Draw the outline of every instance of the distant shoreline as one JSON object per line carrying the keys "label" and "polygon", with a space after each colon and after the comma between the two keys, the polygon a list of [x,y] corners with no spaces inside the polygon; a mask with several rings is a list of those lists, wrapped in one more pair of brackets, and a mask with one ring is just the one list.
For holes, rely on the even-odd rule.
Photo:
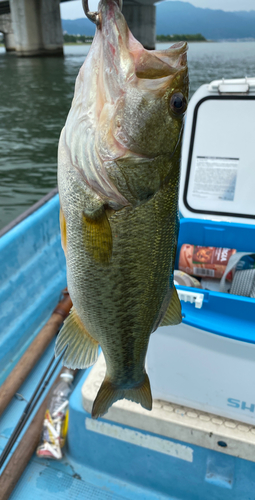
{"label": "distant shoreline", "polygon": [[64,45],[65,46],[74,46],[87,45],[91,45],[92,43],[92,41],[88,42],[64,42],[63,46]]}
{"label": "distant shoreline", "polygon": [[[188,42],[189,44],[194,43],[240,43],[255,42],[255,39],[225,39],[223,40],[204,40],[206,41],[198,40],[189,40]],[[63,46],[72,46],[87,45],[91,45],[92,41],[88,42],[64,42]],[[160,41],[156,40],[157,45],[158,44],[175,43],[176,41],[177,40],[164,41]],[[5,48],[5,47],[4,43],[0,43],[0,48]]]}
{"label": "distant shoreline", "polygon": [[168,35],[161,34],[157,34],[156,37],[156,41],[165,43],[166,42],[184,42],[182,41],[191,42],[207,42],[207,40],[201,33],[191,34],[180,33],[182,34],[173,33],[175,34],[166,34]]}
{"label": "distant shoreline", "polygon": [[[65,43],[62,45],[67,46],[78,46],[87,45],[91,45],[92,42],[88,42],[84,43]],[[213,40],[212,41],[208,40],[204,42],[200,41],[190,41],[186,43],[203,43],[218,42]],[[156,44],[164,44],[168,43],[170,44],[175,42],[173,41],[168,41],[164,42],[160,41],[156,41]]]}
{"label": "distant shoreline", "polygon": [[[181,42],[207,42],[207,39],[203,35],[199,33],[193,34],[185,34],[183,33],[179,34],[173,33],[175,34],[166,34],[168,35],[160,34],[156,34],[156,43],[163,43],[168,42],[172,43]],[[69,45],[76,44],[87,44],[92,42],[93,38],[92,36],[84,35],[79,35],[69,34],[65,32],[63,35],[64,43]]]}

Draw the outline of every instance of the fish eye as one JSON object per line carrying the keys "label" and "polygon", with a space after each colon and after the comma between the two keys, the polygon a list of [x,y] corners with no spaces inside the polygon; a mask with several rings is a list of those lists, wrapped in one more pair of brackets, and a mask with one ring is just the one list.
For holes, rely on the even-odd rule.
{"label": "fish eye", "polygon": [[183,94],[181,92],[177,92],[172,95],[170,99],[170,107],[173,112],[178,115],[180,115],[184,113],[186,111],[187,107],[187,101]]}

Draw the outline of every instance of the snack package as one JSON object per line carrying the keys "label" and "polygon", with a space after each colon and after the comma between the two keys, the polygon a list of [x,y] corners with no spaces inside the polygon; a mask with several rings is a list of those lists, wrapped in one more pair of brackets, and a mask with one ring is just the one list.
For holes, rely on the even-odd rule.
{"label": "snack package", "polygon": [[178,270],[174,270],[174,284],[177,285],[185,286],[190,287],[201,288],[201,285],[199,281],[195,278],[182,271]]}
{"label": "snack package", "polygon": [[[235,249],[211,247],[207,247],[185,244],[181,247],[179,259],[179,269],[191,275],[203,277],[220,279],[224,273],[229,260],[232,255],[236,253]],[[227,281],[232,281],[233,277],[233,271],[230,271],[227,276]]]}

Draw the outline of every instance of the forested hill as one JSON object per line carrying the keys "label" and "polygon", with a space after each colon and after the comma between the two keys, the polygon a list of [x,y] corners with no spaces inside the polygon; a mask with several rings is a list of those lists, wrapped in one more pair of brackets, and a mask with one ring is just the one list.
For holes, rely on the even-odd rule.
{"label": "forested hill", "polygon": [[[181,33],[194,34],[201,33],[207,39],[211,39],[215,40],[220,39],[255,38],[255,10],[248,12],[244,11],[232,12],[227,12],[220,10],[216,10],[200,8],[195,7],[187,2],[171,1],[158,2],[157,7],[156,28],[157,34],[183,34]],[[243,4],[240,1],[240,6]]]}
{"label": "forested hill", "polygon": [[80,18],[82,19],[68,20],[62,19],[62,24],[63,32],[65,32],[72,35],[82,35],[93,36],[95,32],[95,25],[91,21],[86,18]]}

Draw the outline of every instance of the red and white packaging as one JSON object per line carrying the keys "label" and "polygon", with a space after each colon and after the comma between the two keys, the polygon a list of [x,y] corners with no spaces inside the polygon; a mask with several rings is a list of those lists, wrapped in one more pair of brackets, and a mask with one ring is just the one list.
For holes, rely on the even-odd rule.
{"label": "red and white packaging", "polygon": [[[202,277],[220,279],[224,273],[229,260],[232,255],[236,253],[235,249],[211,247],[206,247],[187,244],[183,244],[180,251],[179,262],[179,269],[191,275]],[[227,276],[227,281],[232,281],[234,272],[230,271]]]}

